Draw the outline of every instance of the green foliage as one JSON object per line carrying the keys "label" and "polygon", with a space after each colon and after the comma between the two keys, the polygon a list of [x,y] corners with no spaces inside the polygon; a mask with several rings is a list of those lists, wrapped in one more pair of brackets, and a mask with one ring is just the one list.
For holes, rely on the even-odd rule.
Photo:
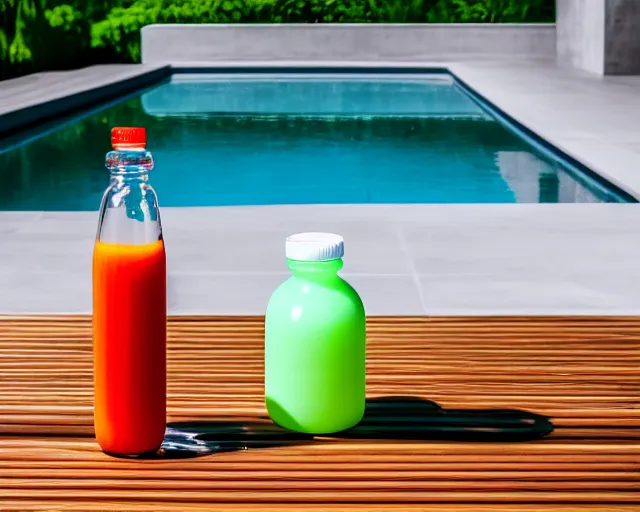
{"label": "green foliage", "polygon": [[0,39],[0,58],[2,58],[2,65],[0,69],[3,76],[9,63],[19,71],[29,70],[33,59],[33,50],[32,41],[34,36],[41,29],[44,7],[44,0],[0,0],[0,11],[3,15],[0,19],[0,31],[3,35]]}
{"label": "green foliage", "polygon": [[44,17],[46,21],[41,29],[40,36],[33,43],[33,47],[37,49],[35,53],[34,63],[37,68],[64,69],[78,66],[89,62],[88,52],[90,48],[89,44],[90,24],[81,11],[70,5],[64,4],[45,10]]}
{"label": "green foliage", "polygon": [[82,18],[82,13],[76,10],[73,6],[64,4],[45,11],[45,17],[51,28],[61,28],[67,32],[75,31],[75,21]]}
{"label": "green foliage", "polygon": [[[65,4],[59,0],[0,0],[0,79],[7,78],[36,71],[66,69],[90,64],[95,60],[91,50],[90,28],[94,19],[102,19],[115,6],[131,5],[132,0],[67,0]],[[110,52],[110,58],[117,58],[117,54]]]}
{"label": "green foliage", "polygon": [[65,4],[55,0],[0,0],[0,79],[38,70],[61,69],[105,62],[138,62],[140,58],[139,33],[143,26],[156,23],[470,23],[553,22],[555,0],[64,0]]}
{"label": "green foliage", "polygon": [[552,3],[546,0],[439,0],[427,17],[429,22],[452,23],[514,23],[551,21],[554,16],[554,7]]}

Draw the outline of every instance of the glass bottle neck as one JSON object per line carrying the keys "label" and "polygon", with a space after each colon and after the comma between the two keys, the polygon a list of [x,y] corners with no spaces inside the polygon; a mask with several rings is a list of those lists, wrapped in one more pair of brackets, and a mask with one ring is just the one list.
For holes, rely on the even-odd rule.
{"label": "glass bottle neck", "polygon": [[148,181],[148,172],[153,169],[154,164],[152,154],[143,148],[141,149],[114,150],[107,153],[105,164],[111,175],[112,180],[115,180],[116,184],[123,184],[128,181]]}
{"label": "glass bottle neck", "polygon": [[287,265],[293,272],[294,276],[310,280],[322,280],[336,278],[338,277],[337,272],[343,268],[343,259],[338,259],[326,261],[316,261],[312,262],[287,259]]}
{"label": "glass bottle neck", "polygon": [[141,245],[156,242],[162,238],[162,231],[157,200],[154,190],[148,183],[148,173],[153,167],[153,160],[150,153],[143,149],[113,150],[106,155],[106,166],[110,173],[111,182],[103,197],[99,216],[98,239],[103,242],[132,245]]}
{"label": "glass bottle neck", "polygon": [[137,172],[129,172],[125,173],[119,172],[111,172],[111,178],[113,185],[117,188],[121,188],[132,184],[148,182],[149,178],[148,173],[139,171]]}

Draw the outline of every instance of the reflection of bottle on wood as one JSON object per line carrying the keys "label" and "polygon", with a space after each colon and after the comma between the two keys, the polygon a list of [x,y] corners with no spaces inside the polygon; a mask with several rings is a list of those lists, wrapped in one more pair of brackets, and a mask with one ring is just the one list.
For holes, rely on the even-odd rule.
{"label": "reflection of bottle on wood", "polygon": [[105,452],[122,456],[138,456],[157,451],[162,444],[166,422],[166,259],[156,194],[148,183],[148,173],[153,167],[152,155],[146,151],[146,132],[140,128],[114,128],[112,132],[113,151],[107,154],[106,164],[111,174],[111,184],[104,195],[99,214],[99,224],[93,259],[94,411],[95,437]]}
{"label": "reflection of bottle on wood", "polygon": [[288,264],[294,275],[277,288],[269,302],[266,315],[265,360],[265,383],[266,405],[270,416],[275,423],[290,430],[314,434],[332,433],[350,428],[362,420],[365,404],[365,311],[361,300],[356,291],[336,273],[342,268],[343,244],[342,236],[323,233],[305,233],[289,237],[285,246]]}

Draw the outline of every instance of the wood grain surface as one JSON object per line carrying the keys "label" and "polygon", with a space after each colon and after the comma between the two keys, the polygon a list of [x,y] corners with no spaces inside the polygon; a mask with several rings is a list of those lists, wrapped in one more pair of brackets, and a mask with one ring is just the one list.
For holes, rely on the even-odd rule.
{"label": "wood grain surface", "polygon": [[445,511],[640,511],[640,318],[371,318],[368,322],[367,367],[368,409],[361,426],[336,436],[312,437],[285,432],[270,423],[263,405],[263,318],[174,317],[169,320],[168,385],[169,426],[163,451],[151,460],[115,459],[102,454],[92,437],[92,354],[90,317],[0,317],[0,510],[258,511]]}

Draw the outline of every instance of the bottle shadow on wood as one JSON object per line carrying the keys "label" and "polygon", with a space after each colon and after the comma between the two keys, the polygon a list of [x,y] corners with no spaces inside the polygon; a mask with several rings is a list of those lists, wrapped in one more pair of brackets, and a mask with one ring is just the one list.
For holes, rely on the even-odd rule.
{"label": "bottle shadow on wood", "polygon": [[268,417],[263,416],[245,421],[198,421],[169,423],[161,450],[150,458],[169,459],[193,458],[219,453],[307,444],[329,439],[412,440],[442,440],[476,442],[525,442],[543,438],[555,430],[549,418],[531,412],[514,409],[444,409],[434,402],[416,396],[387,396],[367,400],[364,417],[358,425],[345,431],[329,435],[316,436],[288,431],[272,423]]}
{"label": "bottle shadow on wood", "polygon": [[448,440],[484,442],[521,442],[539,439],[551,433],[554,429],[549,418],[530,412],[514,409],[444,409],[434,402],[416,396],[387,396],[367,400],[365,415],[358,425],[346,431],[335,434],[331,437],[355,439],[438,440]]}
{"label": "bottle shadow on wood", "polygon": [[196,421],[171,423],[167,425],[164,441],[161,450],[152,458],[167,459],[177,459],[198,457],[218,453],[240,451],[254,449],[290,446],[309,443],[313,441],[313,436],[289,431],[274,424],[268,419],[255,418],[255,420],[239,421]]}

